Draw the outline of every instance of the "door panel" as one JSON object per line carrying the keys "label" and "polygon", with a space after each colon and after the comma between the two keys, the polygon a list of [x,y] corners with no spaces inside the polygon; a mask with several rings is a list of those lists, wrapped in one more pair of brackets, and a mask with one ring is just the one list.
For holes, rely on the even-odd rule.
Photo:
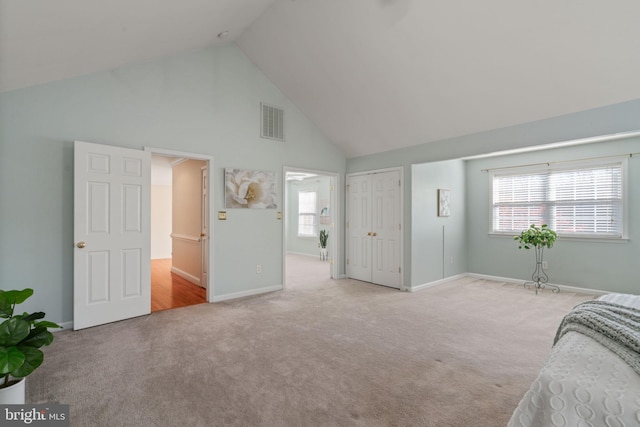
{"label": "door panel", "polygon": [[74,252],[74,329],[80,329],[150,313],[150,153],[146,152],[77,141],[74,147],[74,237],[76,245]]}
{"label": "door panel", "polygon": [[401,286],[401,220],[400,215],[401,205],[400,171],[392,171],[347,177],[348,189],[348,252],[347,275],[352,278],[398,288]]}
{"label": "door panel", "polygon": [[348,202],[350,215],[348,221],[348,232],[349,246],[347,270],[348,270],[348,276],[358,280],[371,281],[371,238],[366,234],[371,230],[370,217],[370,206],[371,202],[370,191],[370,179],[366,176],[357,176],[348,178]]}
{"label": "door panel", "polygon": [[400,248],[399,244],[401,235],[399,214],[400,210],[400,175],[398,171],[372,174],[375,204],[376,208],[373,213],[375,223],[373,240],[376,242],[374,256],[376,263],[372,271],[372,282],[393,287],[400,287],[401,282],[400,267]]}

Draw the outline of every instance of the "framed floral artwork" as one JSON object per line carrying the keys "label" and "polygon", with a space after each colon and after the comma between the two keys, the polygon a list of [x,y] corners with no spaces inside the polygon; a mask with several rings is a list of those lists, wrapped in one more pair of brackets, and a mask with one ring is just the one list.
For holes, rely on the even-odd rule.
{"label": "framed floral artwork", "polygon": [[271,209],[277,209],[276,173],[266,171],[225,168],[225,208]]}
{"label": "framed floral artwork", "polygon": [[451,191],[447,189],[438,189],[438,217],[448,217],[450,214],[450,197]]}

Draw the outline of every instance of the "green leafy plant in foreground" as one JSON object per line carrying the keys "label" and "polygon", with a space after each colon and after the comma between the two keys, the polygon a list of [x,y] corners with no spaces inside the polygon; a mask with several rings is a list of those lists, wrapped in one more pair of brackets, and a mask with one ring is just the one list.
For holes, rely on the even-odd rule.
{"label": "green leafy plant in foreground", "polygon": [[543,247],[552,248],[557,238],[557,233],[549,228],[546,224],[541,225],[541,227],[537,227],[533,223],[528,229],[524,230],[513,239],[519,241],[519,249],[529,249],[532,247]]}
{"label": "green leafy plant in foreground", "polygon": [[15,306],[22,303],[34,294],[34,290],[29,288],[21,290],[0,291],[0,319],[6,319],[0,325],[0,377],[5,379],[0,384],[0,388],[8,387],[30,374],[41,365],[44,359],[44,353],[39,349],[52,343],[54,336],[47,328],[62,328],[55,323],[43,320],[45,312],[24,313],[20,315],[14,315]]}

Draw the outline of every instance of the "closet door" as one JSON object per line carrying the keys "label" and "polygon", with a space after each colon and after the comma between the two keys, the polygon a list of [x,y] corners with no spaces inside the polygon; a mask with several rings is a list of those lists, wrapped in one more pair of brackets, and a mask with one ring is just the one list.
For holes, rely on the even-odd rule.
{"label": "closet door", "polygon": [[400,246],[401,236],[400,201],[400,178],[398,171],[378,173],[372,175],[372,210],[372,276],[371,282],[388,286],[399,288],[401,284],[401,263],[400,258],[401,250]]}
{"label": "closet door", "polygon": [[348,213],[347,226],[348,247],[347,258],[347,276],[359,280],[370,282],[372,281],[371,254],[372,241],[371,234],[372,230],[371,219],[371,179],[370,175],[360,175],[347,178],[347,193],[348,197],[347,204]]}
{"label": "closet door", "polygon": [[397,288],[401,287],[401,203],[400,170],[351,176],[347,177],[347,218],[348,253],[347,262],[347,275],[352,278]]}

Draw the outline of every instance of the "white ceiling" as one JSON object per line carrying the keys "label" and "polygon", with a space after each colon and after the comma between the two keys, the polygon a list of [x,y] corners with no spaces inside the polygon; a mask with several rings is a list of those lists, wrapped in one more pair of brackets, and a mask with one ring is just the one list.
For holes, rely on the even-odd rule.
{"label": "white ceiling", "polygon": [[[139,0],[0,0],[0,92],[102,70],[178,52],[233,41],[326,135],[352,157],[494,129],[640,98],[640,3],[636,0],[535,0],[185,0],[177,1]],[[218,32],[231,31],[225,40],[217,39]]]}
{"label": "white ceiling", "polygon": [[[231,42],[271,4],[272,0],[25,0],[0,0],[0,91],[4,91],[115,68],[128,63],[143,61],[183,51],[193,50],[216,44]],[[229,36],[221,41],[216,35],[229,30]]]}

